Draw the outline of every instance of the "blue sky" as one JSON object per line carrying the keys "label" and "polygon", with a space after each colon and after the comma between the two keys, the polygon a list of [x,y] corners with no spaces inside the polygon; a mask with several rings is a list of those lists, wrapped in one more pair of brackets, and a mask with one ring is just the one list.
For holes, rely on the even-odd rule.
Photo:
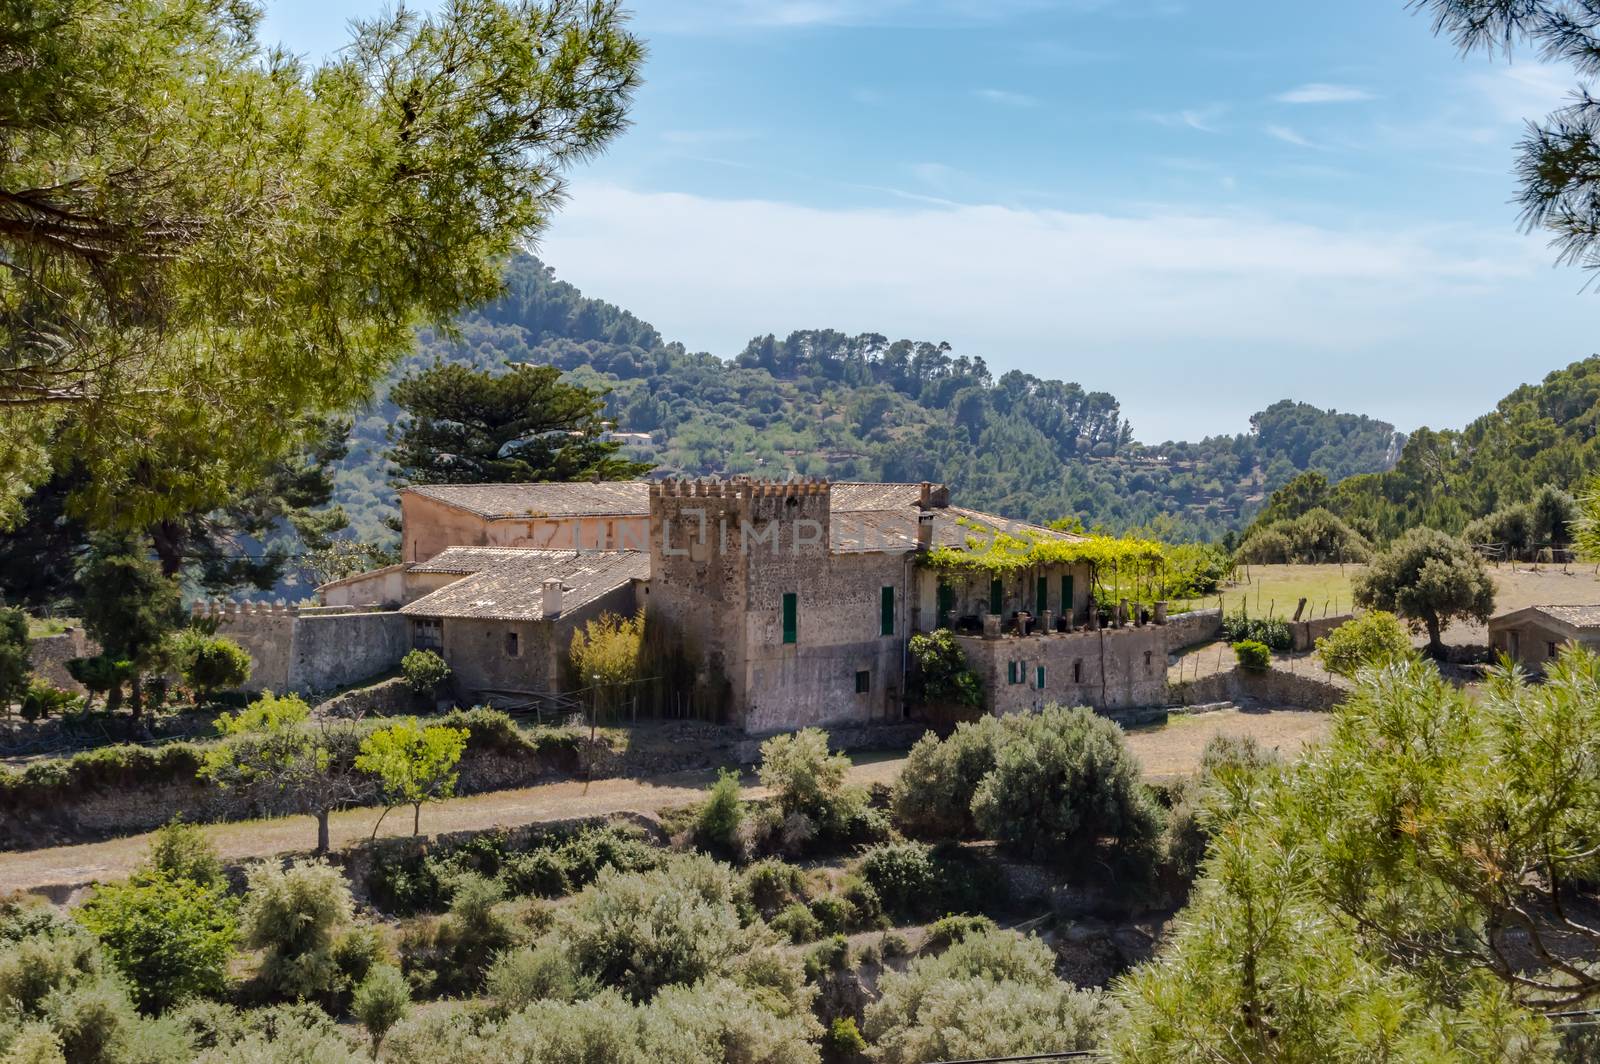
{"label": "blue sky", "polygon": [[[1244,430],[1249,413],[1285,396],[1382,417],[1403,428],[1461,426],[1515,386],[1594,352],[1600,300],[1580,271],[1556,267],[1542,236],[1518,232],[1510,168],[1522,121],[1558,105],[1576,79],[1529,56],[1463,58],[1399,0],[1352,0],[1339,4],[1150,0],[643,0],[634,13],[651,52],[629,130],[605,156],[571,173],[571,199],[536,248],[564,279],[646,317],[670,338],[729,357],[754,335],[815,326],[948,341],[1001,371],[1015,367],[1115,393],[1144,441]],[[270,3],[264,34],[314,58],[340,46],[348,19],[379,9],[359,0]]]}

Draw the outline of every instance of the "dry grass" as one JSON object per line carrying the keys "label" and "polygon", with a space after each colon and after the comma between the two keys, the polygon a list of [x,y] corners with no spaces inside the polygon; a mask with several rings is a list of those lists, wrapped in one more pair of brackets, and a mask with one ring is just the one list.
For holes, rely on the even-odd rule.
{"label": "dry grass", "polygon": [[1189,775],[1198,770],[1201,754],[1207,742],[1215,735],[1252,736],[1265,748],[1276,750],[1287,759],[1294,759],[1306,745],[1319,741],[1328,735],[1332,720],[1331,714],[1313,711],[1231,709],[1197,714],[1173,716],[1167,724],[1128,732],[1128,745],[1140,762],[1146,779],[1165,780]]}

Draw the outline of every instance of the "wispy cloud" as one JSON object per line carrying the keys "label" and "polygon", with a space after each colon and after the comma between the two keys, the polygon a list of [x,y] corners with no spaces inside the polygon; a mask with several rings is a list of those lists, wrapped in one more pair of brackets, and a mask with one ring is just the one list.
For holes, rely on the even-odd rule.
{"label": "wispy cloud", "polygon": [[1314,148],[1318,146],[1291,128],[1279,125],[1267,125],[1264,130],[1269,136],[1289,144],[1304,148]]}
{"label": "wispy cloud", "polygon": [[1032,107],[1037,105],[1039,101],[1035,97],[1022,93],[994,88],[983,88],[975,91],[975,95],[980,99],[993,104],[1012,107]]}
{"label": "wispy cloud", "polygon": [[1475,75],[1473,81],[1500,119],[1511,122],[1542,118],[1550,112],[1569,103],[1579,82],[1570,69],[1553,64],[1528,62],[1511,64]]}
{"label": "wispy cloud", "polygon": [[1295,104],[1317,104],[1371,101],[1377,97],[1368,90],[1356,86],[1326,83],[1308,83],[1279,94],[1273,98],[1280,103]]}
{"label": "wispy cloud", "polygon": [[717,144],[733,143],[755,139],[759,135],[752,130],[734,129],[669,129],[660,133],[660,140],[671,145],[698,147]]}
{"label": "wispy cloud", "polygon": [[1200,108],[1190,108],[1172,112],[1145,112],[1140,116],[1146,120],[1169,126],[1184,127],[1207,133],[1221,132],[1219,122],[1227,110],[1225,105],[1215,104]]}

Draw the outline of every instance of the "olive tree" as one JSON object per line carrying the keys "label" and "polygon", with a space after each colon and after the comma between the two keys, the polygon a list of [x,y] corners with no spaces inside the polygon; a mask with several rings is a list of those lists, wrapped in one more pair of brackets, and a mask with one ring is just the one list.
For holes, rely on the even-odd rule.
{"label": "olive tree", "polygon": [[1411,528],[1386,550],[1373,557],[1367,568],[1354,579],[1353,593],[1356,604],[1364,608],[1388,611],[1406,619],[1414,629],[1427,631],[1430,652],[1437,658],[1445,655],[1441,634],[1455,620],[1486,622],[1493,612],[1495,588],[1482,559],[1465,542],[1430,528]]}

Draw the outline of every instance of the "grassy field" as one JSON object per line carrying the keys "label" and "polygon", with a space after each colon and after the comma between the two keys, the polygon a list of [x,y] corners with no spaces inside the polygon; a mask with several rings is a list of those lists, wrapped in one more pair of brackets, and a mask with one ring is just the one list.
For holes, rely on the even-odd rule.
{"label": "grassy field", "polygon": [[[1291,617],[1300,596],[1308,599],[1307,616],[1321,616],[1350,611],[1353,600],[1351,583],[1363,566],[1362,565],[1262,565],[1238,567],[1236,581],[1225,586],[1220,596],[1227,611],[1232,612],[1243,603],[1251,615]],[[1533,605],[1575,605],[1600,604],[1600,577],[1593,566],[1532,566],[1503,564],[1490,570],[1496,586],[1496,614],[1503,613]],[[1486,643],[1485,626],[1454,624],[1445,633],[1446,642],[1461,645]],[[1216,598],[1204,604],[1216,605]]]}
{"label": "grassy field", "polygon": [[[1298,598],[1308,598],[1307,615],[1321,616],[1350,611],[1352,604],[1351,580],[1363,567],[1355,565],[1326,564],[1322,565],[1271,565],[1239,566],[1236,571],[1237,581],[1224,586],[1221,595],[1225,610],[1231,613],[1243,604],[1252,616],[1269,616],[1292,617]],[[1214,599],[1206,605],[1216,605]]]}

